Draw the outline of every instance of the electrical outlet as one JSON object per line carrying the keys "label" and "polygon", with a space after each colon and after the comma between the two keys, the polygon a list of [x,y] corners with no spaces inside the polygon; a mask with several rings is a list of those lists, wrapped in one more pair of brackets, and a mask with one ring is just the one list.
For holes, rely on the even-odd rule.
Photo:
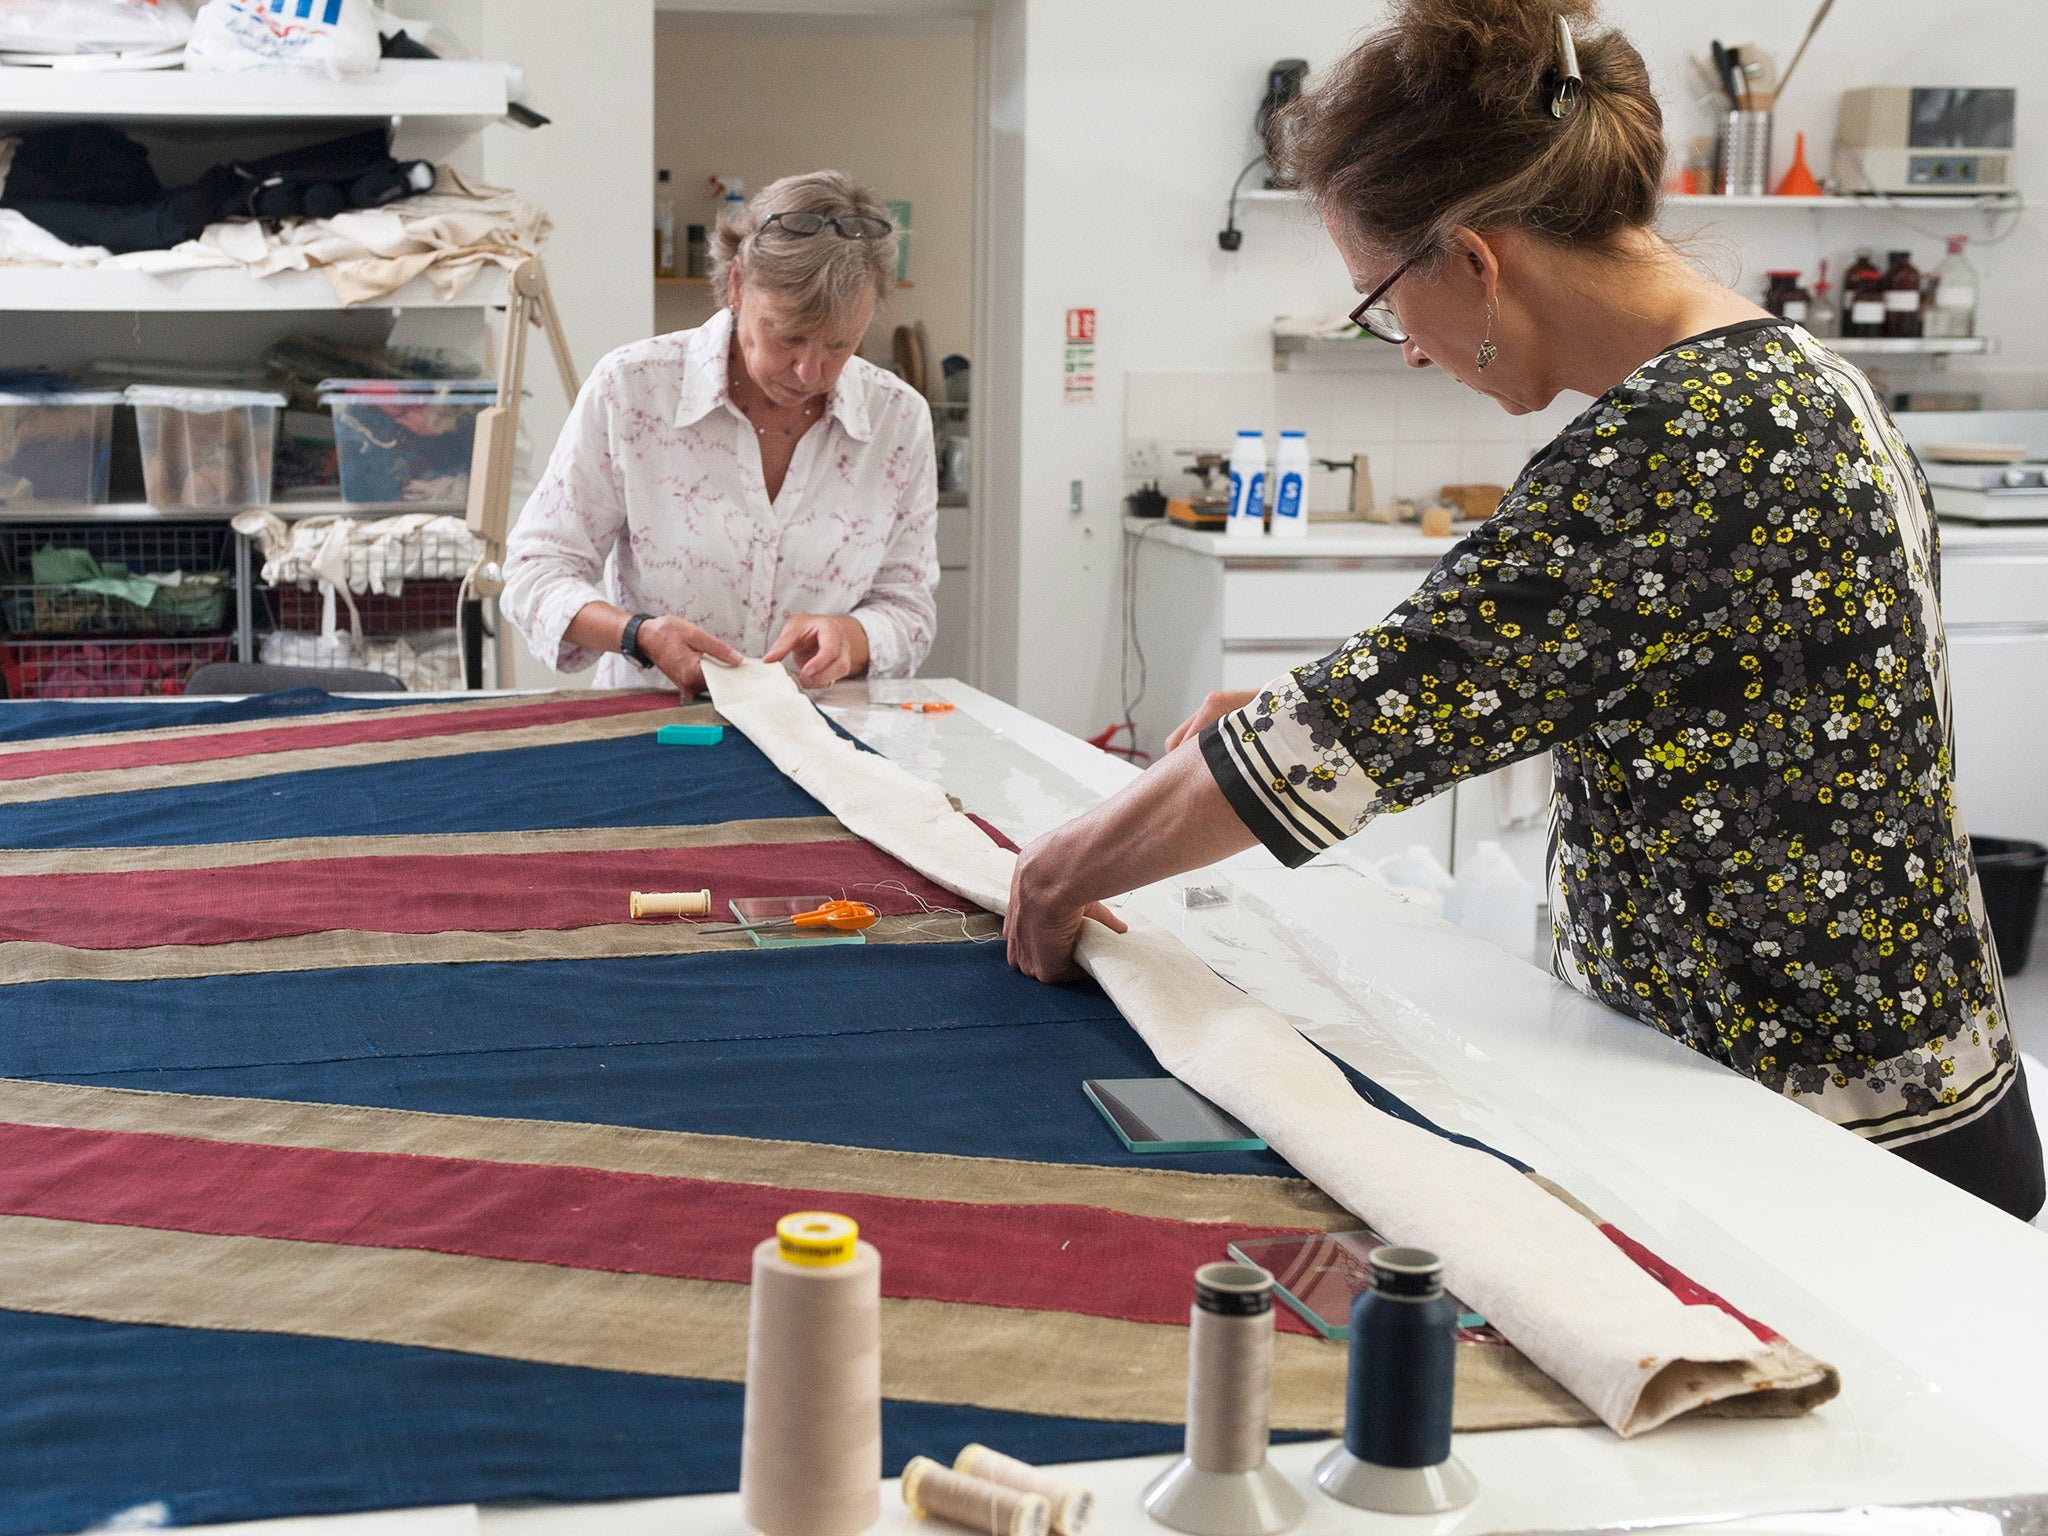
{"label": "electrical outlet", "polygon": [[1084,481],[1077,478],[1070,481],[1069,510],[1072,515],[1082,515],[1085,509],[1084,494]]}
{"label": "electrical outlet", "polygon": [[1131,440],[1125,444],[1124,474],[1127,478],[1147,481],[1158,480],[1163,473],[1164,457],[1160,443],[1152,440]]}

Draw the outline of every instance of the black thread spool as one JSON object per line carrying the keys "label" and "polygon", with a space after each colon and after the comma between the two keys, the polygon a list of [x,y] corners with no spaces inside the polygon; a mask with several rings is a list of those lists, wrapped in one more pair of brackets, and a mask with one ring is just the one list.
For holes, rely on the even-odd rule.
{"label": "black thread spool", "polygon": [[1383,1246],[1369,1256],[1370,1285],[1353,1301],[1345,1440],[1317,1468],[1318,1485],[1342,1502],[1384,1513],[1425,1514],[1460,1508],[1477,1496],[1477,1482],[1451,1452],[1458,1307],[1443,1289],[1442,1261],[1434,1254],[1418,1248]]}

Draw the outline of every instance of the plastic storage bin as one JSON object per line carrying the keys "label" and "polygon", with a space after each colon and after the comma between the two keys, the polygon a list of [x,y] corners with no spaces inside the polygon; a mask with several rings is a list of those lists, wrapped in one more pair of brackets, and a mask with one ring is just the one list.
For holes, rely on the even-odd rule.
{"label": "plastic storage bin", "polygon": [[0,393],[0,507],[33,504],[102,503],[107,501],[114,407],[123,399],[119,392],[40,391],[28,393]]}
{"label": "plastic storage bin", "polygon": [[270,503],[273,455],[279,409],[287,403],[283,395],[253,391],[137,385],[125,390],[126,400],[135,407],[146,490],[151,505],[161,508],[246,508]]}
{"label": "plastic storage bin", "polygon": [[2048,847],[2030,841],[1971,835],[1969,843],[1998,952],[2001,970],[2007,976],[2019,974],[2028,963],[2041,896],[2044,874],[2048,872]]}
{"label": "plastic storage bin", "polygon": [[329,379],[319,385],[320,398],[333,413],[342,500],[353,503],[461,504],[466,501],[478,412],[497,401],[497,384],[487,380]]}

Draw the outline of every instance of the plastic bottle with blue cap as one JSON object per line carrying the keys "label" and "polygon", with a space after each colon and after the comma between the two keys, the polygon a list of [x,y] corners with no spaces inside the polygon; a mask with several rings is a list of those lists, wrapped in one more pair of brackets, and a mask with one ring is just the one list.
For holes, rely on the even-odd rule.
{"label": "plastic bottle with blue cap", "polygon": [[1271,499],[1272,507],[1269,531],[1276,537],[1305,537],[1309,531],[1306,485],[1310,462],[1305,432],[1300,430],[1283,430],[1281,434],[1272,474],[1275,492]]}
{"label": "plastic bottle with blue cap", "polygon": [[1256,537],[1265,533],[1265,491],[1267,476],[1267,456],[1262,432],[1247,429],[1239,431],[1229,464],[1230,496],[1226,526],[1226,535]]}

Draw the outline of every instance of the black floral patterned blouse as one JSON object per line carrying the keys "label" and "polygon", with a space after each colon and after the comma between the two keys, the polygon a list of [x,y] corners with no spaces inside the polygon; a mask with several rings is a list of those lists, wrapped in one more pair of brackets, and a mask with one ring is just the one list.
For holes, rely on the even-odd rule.
{"label": "black floral patterned blouse", "polygon": [[1862,374],[1799,329],[1761,320],[1685,341],[1654,358],[1595,403],[1527,466],[1495,516],[1455,546],[1406,603],[1324,659],[1295,670],[1203,734],[1205,760],[1236,810],[1284,862],[1297,865],[1379,813],[1407,808],[1464,779],[1549,748],[1556,756],[1552,876],[1556,970],[1578,988],[1875,1140],[1905,1145],[1975,1118],[2002,1095],[2015,1069],[1999,979],[1955,804],[1934,523],[1920,470]]}

